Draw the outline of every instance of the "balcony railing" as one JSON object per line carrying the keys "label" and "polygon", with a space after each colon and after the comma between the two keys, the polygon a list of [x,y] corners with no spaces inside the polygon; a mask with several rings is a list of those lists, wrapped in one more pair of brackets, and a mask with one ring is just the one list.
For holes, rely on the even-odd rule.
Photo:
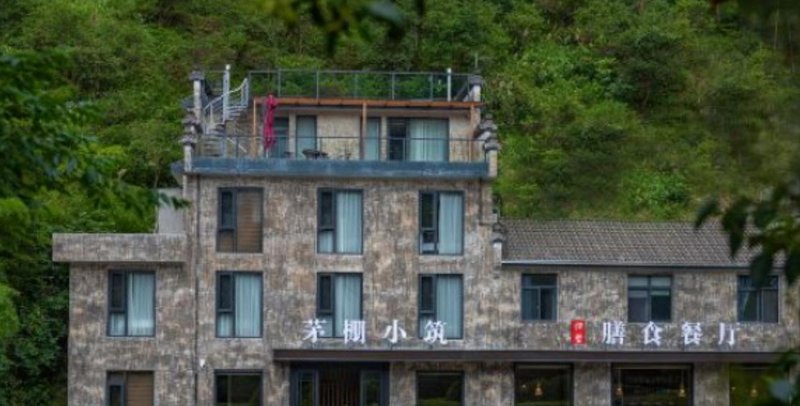
{"label": "balcony railing", "polygon": [[410,138],[339,136],[320,136],[312,137],[278,136],[270,148],[265,149],[263,137],[243,136],[204,136],[201,142],[199,152],[200,156],[214,157],[307,160],[405,161],[410,162],[477,162],[484,161],[485,157],[480,140],[461,138]]}
{"label": "balcony railing", "polygon": [[277,97],[332,98],[436,101],[473,101],[470,92],[471,78],[478,78],[472,75],[447,72],[390,72],[368,71],[278,69],[276,69],[278,70],[249,71],[247,78],[250,85],[251,96],[264,96],[270,93]]}

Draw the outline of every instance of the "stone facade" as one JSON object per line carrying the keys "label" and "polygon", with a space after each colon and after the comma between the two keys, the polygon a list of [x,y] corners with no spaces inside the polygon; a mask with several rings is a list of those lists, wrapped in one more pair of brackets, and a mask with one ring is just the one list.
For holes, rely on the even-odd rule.
{"label": "stone facade", "polygon": [[[721,347],[715,342],[717,322],[736,323],[736,277],[741,268],[529,266],[501,265],[493,232],[497,219],[492,210],[491,175],[453,180],[432,176],[409,180],[384,173],[366,179],[308,175],[293,177],[224,171],[200,174],[183,172],[183,197],[192,203],[184,212],[185,233],[142,235],[55,235],[53,260],[70,262],[69,403],[75,405],[104,404],[107,371],[153,370],[156,405],[213,405],[215,371],[260,371],[264,405],[289,406],[291,363],[275,360],[275,350],[349,350],[365,352],[389,349],[379,334],[395,318],[410,336],[391,350],[435,354],[442,349],[463,353],[463,359],[431,361],[418,359],[385,361],[389,366],[389,400],[392,405],[416,404],[416,374],[420,371],[463,371],[465,405],[514,405],[515,367],[525,359],[470,359],[470,353],[493,351],[592,353],[634,352],[642,358],[630,362],[645,363],[653,352],[696,353],[775,352],[799,344],[798,291],[782,280],[779,324],[740,323],[735,347]],[[317,274],[321,272],[361,272],[363,284],[362,310],[367,330],[367,344],[362,347],[347,347],[341,339],[322,339],[315,345],[301,340],[303,322],[316,316]],[[603,321],[627,320],[627,276],[632,275],[672,275],[672,322],[659,324],[665,328],[661,347],[643,347],[639,324],[629,324],[626,344],[612,348],[601,343]],[[109,269],[153,270],[156,276],[156,332],[154,337],[107,337]],[[459,274],[463,276],[463,339],[450,340],[446,347],[430,347],[417,338],[418,290],[420,274]],[[216,338],[216,273],[222,271],[250,271],[262,274],[263,334],[258,338]],[[319,188],[361,189],[363,198],[363,248],[361,254],[317,254],[317,202]],[[263,192],[262,250],[258,253],[217,253],[219,188],[260,188]],[[464,246],[462,255],[420,255],[419,250],[419,192],[426,191],[462,191],[464,198]],[[574,405],[611,405],[613,359],[566,361],[554,357],[546,363],[571,363]],[[521,321],[521,277],[522,273],[545,273],[558,275],[557,320],[547,322]],[[728,405],[727,363],[692,362],[694,405]],[[319,137],[357,137],[360,126],[358,113],[286,109],[292,134],[297,114],[318,114]],[[385,135],[387,118],[405,116],[449,117],[451,137],[470,138],[477,124],[476,111],[388,111],[378,112]],[[703,345],[685,349],[680,336],[680,322],[701,322],[705,327]],[[572,319],[587,320],[588,345],[576,347],[570,344],[569,326]],[[358,146],[329,140],[321,144],[340,160]],[[451,145],[451,157],[460,158],[481,152]]]}

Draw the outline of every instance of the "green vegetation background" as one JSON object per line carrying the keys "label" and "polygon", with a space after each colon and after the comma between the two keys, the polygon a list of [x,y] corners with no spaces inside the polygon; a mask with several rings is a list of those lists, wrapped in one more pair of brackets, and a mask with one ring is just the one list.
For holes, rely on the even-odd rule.
{"label": "green vegetation background", "polygon": [[[770,14],[731,1],[713,9],[707,0],[428,0],[423,14],[417,14],[418,1],[398,1],[406,20],[405,35],[395,42],[394,31],[373,18],[351,25],[300,18],[288,26],[279,1],[143,0],[0,0],[0,112],[0,218],[0,405],[65,404],[66,391],[67,269],[50,261],[50,235],[58,231],[146,232],[152,229],[154,199],[146,190],[175,184],[167,164],[180,158],[180,100],[191,92],[187,76],[192,69],[218,69],[230,62],[239,78],[248,70],[281,67],[442,71],[475,72],[484,75],[486,108],[498,124],[503,148],[496,194],[504,216],[645,219],[689,219],[701,200],[708,195],[756,194],[769,182],[785,177],[798,161],[800,108],[797,75],[798,13]],[[342,32],[332,49],[331,32]],[[334,4],[364,4],[368,1],[341,1]]]}

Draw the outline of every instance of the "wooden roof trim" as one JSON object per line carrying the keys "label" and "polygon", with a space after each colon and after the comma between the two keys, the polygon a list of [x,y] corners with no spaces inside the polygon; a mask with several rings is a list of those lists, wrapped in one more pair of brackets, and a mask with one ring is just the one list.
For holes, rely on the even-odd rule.
{"label": "wooden roof trim", "polygon": [[[361,107],[365,105],[368,107],[377,108],[385,107],[388,108],[432,108],[455,109],[468,109],[481,106],[481,102],[469,101],[432,101],[410,100],[392,100],[370,99],[342,98],[317,98],[295,97],[284,97],[278,99],[279,105],[308,106],[345,107]],[[257,104],[263,104],[267,98],[262,97],[254,99]]]}

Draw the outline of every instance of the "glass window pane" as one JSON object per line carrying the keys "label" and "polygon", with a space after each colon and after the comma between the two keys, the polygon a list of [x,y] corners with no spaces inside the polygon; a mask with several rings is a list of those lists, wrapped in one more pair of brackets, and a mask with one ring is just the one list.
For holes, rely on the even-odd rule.
{"label": "glass window pane", "polygon": [[125,394],[126,400],[126,406],[152,406],[154,401],[154,385],[152,372],[128,372],[127,374]]}
{"label": "glass window pane", "polygon": [[628,286],[631,287],[648,287],[648,278],[645,276],[629,276],[628,281]]}
{"label": "glass window pane", "polygon": [[227,310],[232,309],[233,298],[232,297],[233,290],[232,289],[232,276],[229,274],[221,274],[219,277],[218,301],[218,305],[219,309]]}
{"label": "glass window pane", "polygon": [[261,375],[237,375],[229,376],[230,392],[229,390],[230,402],[225,405],[232,406],[261,406],[261,401],[260,397],[261,391]]}
{"label": "glass window pane", "polygon": [[445,334],[446,338],[461,338],[463,320],[462,311],[463,307],[462,284],[462,280],[460,276],[456,275],[441,275],[437,277],[436,288],[436,319],[445,323]]}
{"label": "glass window pane", "polygon": [[320,192],[320,200],[319,223],[319,227],[324,228],[334,227],[333,214],[334,212],[333,207],[334,203],[333,198],[333,192],[330,191]]}
{"label": "glass window pane", "polygon": [[336,193],[336,252],[356,254],[361,252],[362,244],[362,193],[357,191],[341,191]]}
{"label": "glass window pane", "polygon": [[261,252],[262,246],[262,194],[260,190],[240,190],[237,195],[236,236],[236,252]]}
{"label": "glass window pane", "polygon": [[613,381],[612,393],[614,406],[632,405],[656,405],[687,406],[691,404],[692,398],[692,386],[691,371],[687,368],[655,368],[651,369],[639,368],[624,369],[612,369]]}
{"label": "glass window pane", "polygon": [[533,275],[524,275],[526,285],[529,286],[545,287],[556,286],[557,282],[557,275],[545,275],[535,274]]}
{"label": "glass window pane", "polygon": [[233,317],[231,313],[220,313],[217,317],[217,337],[231,337],[233,333]]}
{"label": "glass window pane", "polygon": [[549,288],[545,288],[541,290],[541,309],[540,318],[543,320],[551,320],[551,321],[556,319],[556,298],[555,289]]}
{"label": "glass window pane", "polygon": [[126,317],[125,313],[111,313],[109,316],[109,335],[114,336],[124,336],[126,333]]}
{"label": "glass window pane", "polygon": [[647,313],[647,296],[646,292],[636,291],[630,291],[628,301],[628,322],[648,322],[649,315]]}
{"label": "glass window pane", "polygon": [[738,309],[739,321],[758,321],[758,295],[756,292],[744,291],[738,293]]}
{"label": "glass window pane", "polygon": [[653,295],[651,299],[651,321],[669,321],[671,318],[671,298],[668,292],[653,292]]}
{"label": "glass window pane", "polygon": [[462,235],[463,231],[463,222],[464,218],[463,209],[463,196],[459,193],[440,193],[439,198],[438,229],[438,254],[460,254],[462,249],[463,239]]}
{"label": "glass window pane", "polygon": [[118,272],[113,272],[111,274],[110,305],[111,309],[124,309],[125,301],[125,277],[124,273]]}
{"label": "glass window pane", "polygon": [[523,289],[522,294],[522,316],[523,320],[536,320],[539,313],[538,305],[539,303],[539,291],[535,289]]}
{"label": "glass window pane", "polygon": [[235,292],[234,297],[235,302],[234,327],[235,329],[234,334],[238,337],[259,337],[261,334],[261,320],[262,310],[261,301],[262,297],[261,280],[261,275],[254,273],[236,273],[234,279]]}
{"label": "glass window pane", "polygon": [[216,405],[227,405],[229,397],[229,375],[217,375],[216,378],[215,389],[216,387]]}
{"label": "glass window pane", "polygon": [[316,117],[312,116],[298,116],[296,120],[296,138],[297,152],[296,150],[297,157],[301,158],[305,157],[304,152],[309,150],[312,151],[317,151],[317,138]]}
{"label": "glass window pane", "polygon": [[671,280],[672,278],[668,276],[664,277],[655,276],[651,278],[651,285],[652,287],[667,288],[671,287]]}
{"label": "glass window pane", "polygon": [[328,312],[332,311],[332,290],[331,275],[320,275],[318,281],[318,311],[323,312]]}
{"label": "glass window pane", "polygon": [[459,373],[426,373],[417,373],[417,406],[457,406],[462,405],[463,383],[462,375]]}
{"label": "glass window pane", "polygon": [[774,290],[764,290],[762,293],[762,322],[774,323],[778,322],[779,310],[778,297],[778,292]]}
{"label": "glass window pane", "polygon": [[364,160],[380,160],[380,132],[381,120],[378,118],[369,118],[367,122],[367,136],[365,140],[364,153]]}
{"label": "glass window pane", "polygon": [[315,374],[311,372],[306,372],[300,373],[298,393],[298,402],[299,406],[315,406]]}
{"label": "glass window pane", "polygon": [[109,406],[123,406],[123,387],[119,385],[113,385],[109,387],[109,394],[108,392],[109,400]]}
{"label": "glass window pane", "polygon": [[361,406],[381,406],[381,373],[377,371],[361,371],[361,383],[360,387],[361,391]]}
{"label": "glass window pane", "polygon": [[434,311],[434,297],[433,288],[434,282],[432,277],[428,276],[420,277],[420,311]]}
{"label": "glass window pane", "polygon": [[128,274],[128,295],[127,312],[128,334],[132,336],[149,336],[154,334],[155,320],[154,321],[155,281],[155,275],[152,273],[144,273],[132,272]]}
{"label": "glass window pane", "polygon": [[224,191],[220,193],[220,209],[219,228],[226,229],[232,229],[235,225],[235,219],[233,199],[233,191]]}
{"label": "glass window pane", "polygon": [[435,198],[433,193],[422,193],[420,196],[421,201],[420,210],[420,223],[423,228],[434,228],[436,223],[435,220]]}
{"label": "glass window pane", "polygon": [[515,405],[534,406],[566,406],[571,404],[570,400],[572,389],[570,371],[569,367],[546,367],[538,368],[534,367],[520,366],[515,372]]}
{"label": "glass window pane", "polygon": [[336,337],[343,337],[344,325],[345,320],[355,321],[361,319],[361,305],[362,301],[361,288],[361,274],[336,274],[334,280],[334,319],[335,324],[333,330]]}

